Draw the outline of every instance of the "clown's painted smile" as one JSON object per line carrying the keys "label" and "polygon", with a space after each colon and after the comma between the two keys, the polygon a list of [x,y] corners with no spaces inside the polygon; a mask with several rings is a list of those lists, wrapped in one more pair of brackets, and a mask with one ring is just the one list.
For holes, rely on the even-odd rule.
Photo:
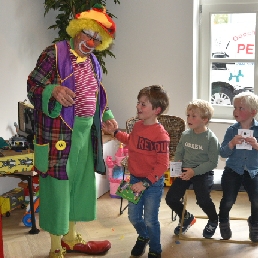
{"label": "clown's painted smile", "polygon": [[79,47],[78,47],[81,53],[85,55],[87,55],[94,51],[95,47],[88,47],[85,42],[86,41],[82,41],[79,43]]}
{"label": "clown's painted smile", "polygon": [[75,41],[75,50],[78,50],[75,52],[81,56],[87,56],[94,51],[94,49],[102,43],[101,38],[101,37],[98,32],[95,32],[91,30],[84,30],[76,36]]}

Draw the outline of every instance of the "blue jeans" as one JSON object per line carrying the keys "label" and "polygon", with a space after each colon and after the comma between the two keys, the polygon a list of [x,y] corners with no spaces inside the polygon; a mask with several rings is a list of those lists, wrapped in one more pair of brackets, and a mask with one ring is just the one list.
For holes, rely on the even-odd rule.
{"label": "blue jeans", "polygon": [[223,196],[220,203],[219,219],[221,223],[229,221],[229,213],[232,207],[235,202],[240,188],[242,183],[249,197],[249,201],[251,202],[251,219],[252,223],[258,223],[258,174],[252,179],[249,174],[246,170],[242,176],[232,170],[231,168],[225,166],[222,176],[221,180],[221,184],[223,192]]}
{"label": "blue jeans", "polygon": [[[160,224],[158,218],[159,209],[164,186],[164,177],[162,176],[158,181],[153,184],[147,189],[144,191],[142,196],[137,204],[133,204],[132,202],[129,202],[128,211],[128,216],[130,221],[136,230],[139,236],[150,239],[149,246],[150,252],[162,253],[160,241]],[[134,176],[130,174],[130,183],[134,184],[142,180]]]}

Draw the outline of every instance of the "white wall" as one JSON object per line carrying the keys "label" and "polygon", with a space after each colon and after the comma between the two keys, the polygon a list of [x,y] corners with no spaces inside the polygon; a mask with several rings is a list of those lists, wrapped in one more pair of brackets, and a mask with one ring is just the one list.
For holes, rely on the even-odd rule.
{"label": "white wall", "polygon": [[55,37],[56,33],[52,30],[46,30],[50,25],[54,24],[53,11],[44,18],[44,0],[24,0],[20,1],[14,0],[9,0],[7,1],[1,1],[0,18],[0,25],[1,42],[0,40],[1,54],[0,70],[1,76],[1,95],[0,108],[1,112],[0,137],[7,139],[15,133],[13,123],[18,121],[17,111],[18,101],[22,101],[27,98],[27,86],[26,82],[29,74],[35,66],[38,57],[43,49],[50,44]]}
{"label": "white wall", "polygon": [[131,0],[129,1],[121,1],[120,5],[112,3],[114,1],[108,1],[107,8],[119,18],[115,19],[117,26],[117,30],[115,42],[112,50],[117,59],[107,57],[106,64],[108,71],[108,75],[104,77],[103,82],[107,90],[109,98],[109,105],[113,112],[121,128],[125,128],[125,121],[136,114],[136,109],[137,95],[140,89],[146,86],[157,84],[163,85],[170,95],[170,107],[168,113],[179,116],[185,117],[185,110],[186,104],[193,98],[193,10],[194,0],[165,0],[161,1],[151,0]]}
{"label": "white wall", "polygon": [[[1,92],[0,111],[0,137],[8,139],[15,134],[14,122],[18,122],[18,101],[22,101],[27,98],[27,86],[26,82],[29,74],[35,66],[38,57],[43,49],[51,43],[56,36],[56,32],[51,30],[46,29],[51,25],[53,25],[55,20],[53,11],[44,18],[44,0],[24,0],[20,1],[14,0],[7,1],[1,1],[0,16],[0,33],[1,37],[0,46],[1,50],[0,55],[1,62],[0,63]],[[1,194],[13,188],[17,187],[17,183],[21,180],[12,178],[4,178],[0,177],[0,194]]]}

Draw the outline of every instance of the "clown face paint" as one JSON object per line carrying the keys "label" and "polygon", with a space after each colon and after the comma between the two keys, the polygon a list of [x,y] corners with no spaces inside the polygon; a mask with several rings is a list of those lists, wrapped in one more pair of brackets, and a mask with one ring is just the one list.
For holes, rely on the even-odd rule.
{"label": "clown face paint", "polygon": [[89,48],[91,47],[88,47],[84,41],[81,41],[79,44],[78,49],[79,47],[79,49],[82,54],[87,55],[94,51],[95,47]]}
{"label": "clown face paint", "polygon": [[79,34],[78,41],[78,49],[83,55],[87,55],[93,52],[96,47],[100,44],[102,43],[101,40],[101,36],[96,32],[89,30],[84,30]]}
{"label": "clown face paint", "polygon": [[91,31],[92,30],[83,30],[82,33],[84,33],[88,38],[93,40],[94,43],[99,45],[100,44],[102,43],[102,39],[99,33]]}

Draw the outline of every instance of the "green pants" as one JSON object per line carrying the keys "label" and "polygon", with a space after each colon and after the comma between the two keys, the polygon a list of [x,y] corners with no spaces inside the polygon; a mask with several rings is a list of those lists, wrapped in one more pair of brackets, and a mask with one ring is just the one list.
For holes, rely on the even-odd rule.
{"label": "green pants", "polygon": [[40,177],[39,185],[40,193],[40,201],[39,224],[42,229],[54,235],[63,235],[69,232],[69,221],[90,221],[96,219],[96,186],[91,138],[90,130],[93,122],[93,118],[89,118],[75,117],[75,120],[72,135],[72,144],[66,168],[69,180],[59,180],[49,176],[45,178]]}

